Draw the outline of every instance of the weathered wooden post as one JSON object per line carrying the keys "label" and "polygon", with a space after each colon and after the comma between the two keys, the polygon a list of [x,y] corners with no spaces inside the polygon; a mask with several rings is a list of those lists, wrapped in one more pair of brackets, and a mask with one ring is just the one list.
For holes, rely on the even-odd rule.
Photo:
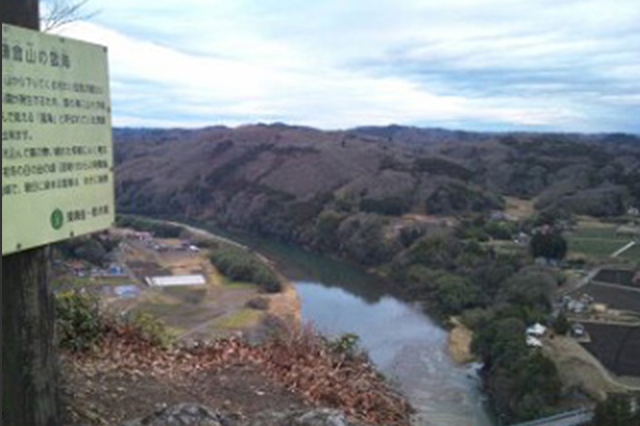
{"label": "weathered wooden post", "polygon": [[105,48],[39,33],[39,0],[1,0],[2,30],[3,189],[2,309],[2,424],[6,426],[56,426],[60,424],[57,388],[57,360],[54,339],[55,314],[50,283],[50,243],[105,229],[113,223],[113,161],[107,63]]}
{"label": "weathered wooden post", "polygon": [[[35,425],[59,425],[57,396],[57,371],[54,344],[54,315],[49,284],[49,248],[43,247],[20,253],[2,257],[2,424],[10,426]],[[2,22],[35,30],[39,30],[39,0],[2,0]]]}

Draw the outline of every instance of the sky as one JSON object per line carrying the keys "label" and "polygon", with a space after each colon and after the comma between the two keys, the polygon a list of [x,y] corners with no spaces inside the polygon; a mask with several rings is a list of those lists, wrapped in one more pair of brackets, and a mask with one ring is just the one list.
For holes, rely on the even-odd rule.
{"label": "sky", "polygon": [[79,22],[58,30],[63,35],[105,45],[109,48],[114,121],[117,126],[148,127],[192,127],[280,122],[329,129],[342,129],[365,125],[405,125],[493,131],[525,130],[534,131],[623,132],[640,133],[640,0],[178,0],[90,0],[86,8],[100,13],[87,22]]}

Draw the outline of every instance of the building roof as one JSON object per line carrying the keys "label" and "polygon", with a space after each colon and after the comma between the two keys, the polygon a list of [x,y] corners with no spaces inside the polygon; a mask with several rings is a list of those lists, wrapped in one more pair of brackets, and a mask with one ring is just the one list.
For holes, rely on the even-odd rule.
{"label": "building roof", "polygon": [[547,330],[547,327],[546,327],[541,324],[538,323],[533,326],[528,328],[526,332],[529,335],[537,336],[541,336],[545,334]]}
{"label": "building roof", "polygon": [[181,275],[177,276],[151,277],[146,278],[147,284],[152,287],[162,287],[185,286],[199,286],[206,285],[207,282],[205,277],[202,275]]}
{"label": "building roof", "polygon": [[537,348],[542,348],[543,346],[542,342],[538,339],[532,336],[528,336],[526,341],[527,345],[527,346]]}

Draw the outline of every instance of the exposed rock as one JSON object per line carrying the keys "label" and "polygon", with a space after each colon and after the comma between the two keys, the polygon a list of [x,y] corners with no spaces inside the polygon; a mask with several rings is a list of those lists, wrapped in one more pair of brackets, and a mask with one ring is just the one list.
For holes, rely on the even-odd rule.
{"label": "exposed rock", "polygon": [[197,404],[181,404],[157,412],[145,418],[125,423],[121,426],[237,426],[223,416],[215,412],[204,406]]}
{"label": "exposed rock", "polygon": [[345,415],[335,410],[321,409],[303,412],[282,413],[276,412],[265,412],[246,422],[236,422],[208,408],[198,404],[181,404],[176,406],[165,409],[145,418],[125,423],[121,426],[363,426],[359,424],[350,422]]}
{"label": "exposed rock", "polygon": [[280,413],[264,413],[260,415],[255,419],[249,423],[249,426],[360,426],[360,425],[349,422],[345,415],[339,412],[332,410],[320,409],[308,412],[301,412],[284,414]]}

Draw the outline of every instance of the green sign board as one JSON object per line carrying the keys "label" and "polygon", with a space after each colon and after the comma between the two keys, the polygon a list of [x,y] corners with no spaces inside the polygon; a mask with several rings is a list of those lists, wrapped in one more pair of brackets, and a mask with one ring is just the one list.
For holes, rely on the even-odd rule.
{"label": "green sign board", "polygon": [[77,236],[107,229],[114,223],[114,196],[113,154],[107,52],[107,48],[2,24],[2,255],[10,254]]}

